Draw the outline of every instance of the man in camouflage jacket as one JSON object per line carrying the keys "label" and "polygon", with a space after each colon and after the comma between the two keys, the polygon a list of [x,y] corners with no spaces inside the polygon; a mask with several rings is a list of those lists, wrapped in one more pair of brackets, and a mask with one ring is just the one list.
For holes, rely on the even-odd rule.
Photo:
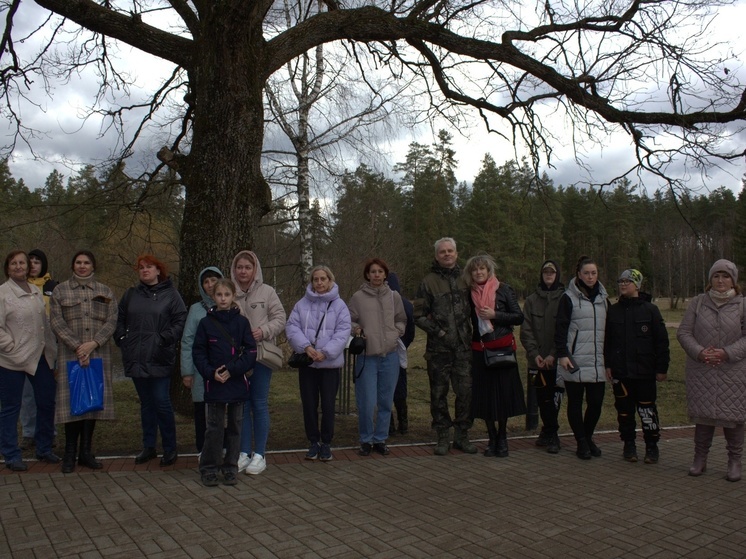
{"label": "man in camouflage jacket", "polygon": [[[432,425],[437,430],[438,440],[435,455],[446,455],[449,449],[450,427],[455,427],[453,448],[469,453],[476,453],[477,449],[469,440],[468,431],[472,424],[471,409],[472,378],[471,373],[471,345],[472,329],[470,317],[469,289],[461,275],[461,270],[457,264],[457,253],[455,240],[446,237],[435,242],[435,261],[419,287],[414,304],[415,324],[427,333],[426,359],[430,386]],[[448,407],[449,381],[455,394],[455,415],[452,420]]]}

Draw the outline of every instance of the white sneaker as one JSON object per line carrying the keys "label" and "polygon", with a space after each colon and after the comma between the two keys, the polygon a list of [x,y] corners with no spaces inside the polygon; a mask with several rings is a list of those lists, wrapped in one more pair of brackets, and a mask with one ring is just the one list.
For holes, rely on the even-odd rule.
{"label": "white sneaker", "polygon": [[245,472],[246,474],[257,475],[263,472],[266,468],[266,461],[264,457],[256,453],[253,453],[250,461],[247,467]]}
{"label": "white sneaker", "polygon": [[245,470],[250,463],[250,459],[247,453],[241,452],[239,456],[237,465],[239,473]]}

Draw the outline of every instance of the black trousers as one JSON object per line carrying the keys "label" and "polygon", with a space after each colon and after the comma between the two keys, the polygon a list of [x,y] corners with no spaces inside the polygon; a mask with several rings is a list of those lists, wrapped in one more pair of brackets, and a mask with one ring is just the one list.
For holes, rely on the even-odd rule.
{"label": "black trousers", "polygon": [[[301,367],[299,371],[299,386],[303,412],[304,424],[307,439],[314,444],[319,442],[330,444],[334,435],[335,411],[336,398],[339,385],[340,369],[336,368],[321,368]],[[321,406],[321,423],[319,429],[319,402]]]}
{"label": "black trousers", "polygon": [[660,426],[656,404],[657,390],[656,380],[652,379],[614,379],[613,386],[620,438],[625,441],[634,441],[636,436],[636,426],[635,413],[639,413],[643,434],[643,438],[646,443],[653,443],[658,441],[660,437]]}
{"label": "black trousers", "polygon": [[556,386],[557,369],[550,370],[538,370],[534,378],[534,385],[540,417],[543,425],[542,430],[546,435],[553,435],[557,433],[559,428],[558,416],[562,398],[563,390]]}
{"label": "black trousers", "polygon": [[[592,438],[596,426],[601,414],[605,390],[605,382],[592,383],[574,382],[565,382],[565,388],[567,395],[567,417],[576,440]],[[586,404],[585,414],[583,410],[584,395]]]}

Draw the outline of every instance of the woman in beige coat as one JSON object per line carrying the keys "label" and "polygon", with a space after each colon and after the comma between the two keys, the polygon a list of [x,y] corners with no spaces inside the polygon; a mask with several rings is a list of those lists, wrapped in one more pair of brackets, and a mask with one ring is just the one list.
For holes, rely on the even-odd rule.
{"label": "woman in beige coat", "polygon": [[741,460],[744,438],[744,424],[746,417],[746,328],[744,322],[744,299],[737,284],[738,270],[734,263],[722,258],[714,263],[709,273],[709,282],[704,293],[691,300],[678,330],[677,338],[687,355],[686,364],[686,385],[688,412],[695,424],[695,456],[688,475],[698,476],[705,472],[708,453],[711,445],[715,427],[722,427],[726,441],[728,453],[727,480],[733,481],[741,480]]}
{"label": "woman in beige coat", "polygon": [[[264,283],[261,265],[255,253],[244,249],[234,257],[231,267],[231,278],[236,286],[236,297],[235,302],[244,316],[249,320],[252,330],[252,334],[258,345],[265,341],[272,343],[284,329],[287,315],[274,288]],[[254,367],[251,379],[250,399],[245,403],[242,428],[238,470],[253,475],[261,474],[266,468],[265,456],[270,424],[268,401],[272,369],[258,360]]]}
{"label": "woman in beige coat", "polygon": [[[101,462],[97,460],[92,452],[92,439],[96,420],[113,420],[115,416],[112,383],[112,362],[110,341],[117,324],[118,311],[117,302],[110,288],[95,279],[96,259],[90,251],[80,250],[72,257],[72,277],[56,287],[50,300],[52,328],[59,341],[57,358],[58,372],[56,423],[64,423],[66,440],[62,466],[62,473],[71,473],[75,470],[76,453],[79,465],[94,469],[102,468]],[[87,366],[93,358],[102,358],[104,377],[104,410],[73,416],[71,412],[67,365],[71,361],[78,361],[81,366]],[[80,450],[78,454],[78,440],[80,440]]]}
{"label": "woman in beige coat", "polygon": [[[394,392],[399,374],[398,342],[405,331],[407,317],[399,293],[390,289],[386,282],[389,272],[388,266],[382,259],[374,258],[366,262],[363,274],[366,281],[350,300],[349,309],[354,333],[364,333],[366,340],[365,354],[357,356],[355,367],[355,390],[361,445],[358,453],[362,456],[369,456],[372,450],[385,456],[389,451],[385,442],[388,436]],[[374,412],[376,416],[374,429]]]}

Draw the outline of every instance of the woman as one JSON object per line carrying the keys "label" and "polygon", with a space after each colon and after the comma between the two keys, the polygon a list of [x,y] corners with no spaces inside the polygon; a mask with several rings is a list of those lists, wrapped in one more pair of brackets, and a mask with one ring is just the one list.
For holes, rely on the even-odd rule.
{"label": "woman", "polygon": [[115,341],[122,351],[123,363],[126,376],[132,378],[141,403],[141,422],[143,434],[143,451],[135,457],[135,464],[143,464],[157,457],[156,444],[158,429],[161,434],[163,449],[160,466],[173,465],[177,459],[175,418],[170,398],[170,379],[176,358],[176,346],[182,334],[187,313],[184,303],[168,275],[166,266],[153,255],[147,254],[138,258],[135,266],[139,279],[139,285],[127,290],[119,304]]}
{"label": "woman", "polygon": [[[558,386],[563,383],[567,394],[567,417],[577,443],[576,457],[585,460],[602,455],[601,451],[592,438],[602,410],[606,379],[603,353],[607,307],[607,293],[604,287],[598,280],[598,269],[596,263],[587,256],[579,258],[576,268],[576,276],[570,280],[568,287],[560,300],[556,321],[555,336],[556,355],[558,359]],[[583,401],[585,395],[586,409],[583,414]]]}
{"label": "woman", "polygon": [[[55,423],[65,423],[65,449],[62,461],[62,473],[70,473],[74,471],[79,438],[80,446],[77,464],[98,470],[103,466],[92,453],[92,437],[97,420],[113,420],[115,416],[113,399],[110,340],[117,325],[117,302],[110,288],[95,279],[96,259],[90,251],[80,250],[73,256],[71,267],[73,274],[71,278],[57,286],[50,300],[50,318],[52,329],[58,340],[57,362],[58,366],[57,401]],[[67,363],[74,360],[85,368],[93,358],[102,358],[104,377],[104,410],[71,416]]]}
{"label": "woman", "polygon": [[[275,338],[283,331],[286,321],[286,313],[275,290],[263,282],[262,269],[256,254],[251,251],[245,250],[240,252],[234,257],[231,267],[231,277],[237,289],[236,302],[244,316],[248,318],[251,325],[254,338],[258,345],[263,341],[274,342]],[[265,454],[270,425],[268,401],[272,369],[257,361],[251,379],[250,399],[245,405],[244,410],[238,468],[239,472],[245,470],[246,474],[257,475],[266,469]]]}
{"label": "woman", "polygon": [[[522,324],[524,320],[515,292],[508,284],[500,282],[495,275],[495,262],[489,255],[480,255],[470,258],[464,269],[464,279],[470,288],[472,313],[472,417],[485,420],[490,441],[483,455],[490,457],[507,457],[509,453],[507,438],[507,421],[509,417],[524,415],[526,411],[523,389],[517,362],[495,369],[488,368],[485,363],[484,350],[511,347],[515,355],[516,345],[512,327]],[[469,453],[475,453],[477,449],[466,439],[454,440],[454,447]]]}
{"label": "woman", "polygon": [[727,480],[733,482],[741,480],[741,459],[744,437],[744,423],[746,419],[746,328],[745,319],[746,306],[738,284],[738,270],[733,262],[723,259],[715,262],[709,272],[709,281],[704,293],[691,300],[677,332],[677,338],[686,353],[686,386],[688,413],[695,423],[694,443],[695,447],[694,460],[689,472],[692,477],[705,473],[708,454],[716,427],[723,427],[728,455]]}
{"label": "woman", "polygon": [[192,349],[199,322],[207,315],[207,311],[215,305],[213,298],[215,285],[219,279],[224,277],[222,273],[217,267],[207,267],[201,271],[198,277],[198,283],[201,301],[194,303],[189,309],[181,341],[181,375],[184,386],[191,391],[194,408],[195,442],[198,453],[202,452],[207,425],[206,420],[206,406],[204,396],[204,384],[195,367],[192,355]]}
{"label": "woman", "polygon": [[[344,350],[348,340],[351,326],[349,310],[340,297],[333,273],[327,266],[314,266],[311,272],[311,283],[307,286],[305,296],[297,302],[290,315],[285,329],[289,343],[295,352],[307,354],[313,361],[311,365],[299,368],[299,384],[303,413],[305,431],[310,444],[306,459],[328,461],[332,459],[330,446],[334,435],[335,403],[340,377],[340,369],[344,362]],[[321,428],[319,429],[318,403],[321,402]]]}
{"label": "woman", "polygon": [[[372,450],[382,455],[389,454],[389,449],[385,443],[388,436],[393,398],[399,372],[398,340],[405,332],[407,318],[400,295],[389,288],[386,282],[389,272],[387,264],[382,259],[372,258],[365,263],[363,276],[366,281],[352,297],[349,304],[353,333],[366,337],[366,352],[356,358],[355,373],[356,377],[355,388],[361,446],[358,452],[361,456],[369,456]],[[377,414],[374,428],[374,413],[377,407]]]}
{"label": "woman", "polygon": [[48,323],[43,297],[39,288],[28,283],[29,259],[25,252],[16,249],[6,256],[4,270],[7,281],[0,286],[0,451],[3,455],[6,467],[13,471],[26,471],[28,466],[23,462],[18,442],[17,423],[20,411],[24,384],[28,376],[33,388],[37,410],[36,430],[34,434],[37,458],[48,463],[57,463],[61,460],[51,451],[54,431],[55,379],[49,363],[53,364],[57,345]]}

